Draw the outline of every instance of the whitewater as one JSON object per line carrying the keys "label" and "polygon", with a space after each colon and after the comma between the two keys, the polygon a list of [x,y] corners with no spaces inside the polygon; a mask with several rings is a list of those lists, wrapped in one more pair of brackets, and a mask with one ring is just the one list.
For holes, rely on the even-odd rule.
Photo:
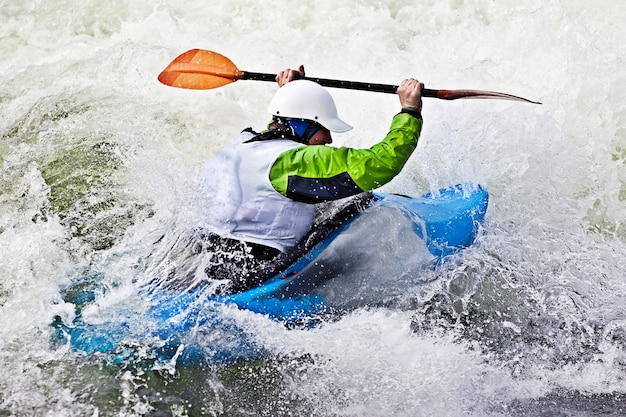
{"label": "whitewater", "polygon": [[[296,416],[622,416],[626,411],[626,23],[626,10],[620,0],[513,0],[263,1],[0,0],[0,415],[31,416]],[[197,194],[203,163],[248,125],[261,130],[268,121],[267,105],[277,85],[245,80],[210,91],[181,90],[161,85],[156,77],[178,54],[193,48],[213,50],[229,57],[242,70],[273,73],[303,64],[308,76],[390,84],[415,76],[429,88],[502,91],[540,101],[541,105],[495,100],[424,100],[424,126],[418,147],[402,174],[382,190],[415,196],[464,181],[482,184],[490,192],[490,207],[476,244],[434,269],[411,272],[402,285],[378,288],[382,301],[309,329],[293,328],[249,312],[226,307],[220,314],[248,334],[267,354],[264,359],[227,364],[132,366],[77,354],[66,345],[53,342],[55,316],[71,321],[75,306],[63,299],[61,289],[78,279],[99,279],[109,290],[91,310],[92,320],[106,320],[130,308],[146,308],[134,290],[140,267],[160,236],[197,228],[204,216]],[[332,89],[341,117],[356,128],[333,137],[336,146],[367,147],[382,139],[399,107],[395,95]],[[368,233],[372,244],[387,231],[383,226]]]}

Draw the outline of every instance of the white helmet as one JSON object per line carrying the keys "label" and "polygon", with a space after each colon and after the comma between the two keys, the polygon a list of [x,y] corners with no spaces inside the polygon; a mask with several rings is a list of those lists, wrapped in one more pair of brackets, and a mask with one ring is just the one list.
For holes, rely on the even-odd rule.
{"label": "white helmet", "polygon": [[278,90],[270,102],[268,110],[274,116],[289,118],[296,118],[310,120],[317,122],[325,128],[333,132],[346,132],[353,127],[342,120],[338,116],[335,104],[329,92],[317,83],[307,80],[295,80],[286,84]]}

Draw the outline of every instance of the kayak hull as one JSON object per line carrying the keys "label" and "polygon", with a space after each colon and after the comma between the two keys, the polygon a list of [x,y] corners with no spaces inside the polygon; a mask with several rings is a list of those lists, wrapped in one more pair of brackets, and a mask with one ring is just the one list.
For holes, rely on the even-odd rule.
{"label": "kayak hull", "polygon": [[73,350],[89,355],[97,353],[109,355],[109,359],[120,362],[137,353],[137,345],[150,345],[154,356],[183,363],[192,363],[200,361],[228,361],[259,356],[265,354],[236,323],[224,315],[224,310],[233,307],[264,315],[284,323],[306,323],[326,314],[340,314],[360,307],[381,305],[385,289],[406,281],[413,285],[422,268],[431,268],[445,257],[471,245],[475,240],[488,207],[488,193],[480,185],[466,184],[447,188],[416,198],[390,194],[376,193],[365,209],[355,214],[288,266],[278,271],[261,285],[239,293],[221,296],[214,295],[201,285],[189,291],[173,292],[161,286],[143,286],[138,289],[139,299],[148,300],[148,308],[132,313],[119,313],[110,321],[95,320],[92,305],[97,297],[88,288],[78,295],[82,306],[70,324],[58,318],[54,322],[57,342],[69,344]]}

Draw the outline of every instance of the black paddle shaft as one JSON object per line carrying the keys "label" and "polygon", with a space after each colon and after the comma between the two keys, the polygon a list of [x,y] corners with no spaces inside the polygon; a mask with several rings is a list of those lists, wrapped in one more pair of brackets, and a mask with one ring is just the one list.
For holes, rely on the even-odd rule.
{"label": "black paddle shaft", "polygon": [[[304,77],[303,79],[313,81],[321,85],[326,87],[347,89],[396,94],[397,92],[398,86],[394,85],[348,81],[329,79]],[[245,80],[270,81],[274,82],[276,78],[276,74],[249,72],[246,71],[241,78]],[[437,97],[438,90],[427,89],[423,89],[422,96],[427,97]]]}

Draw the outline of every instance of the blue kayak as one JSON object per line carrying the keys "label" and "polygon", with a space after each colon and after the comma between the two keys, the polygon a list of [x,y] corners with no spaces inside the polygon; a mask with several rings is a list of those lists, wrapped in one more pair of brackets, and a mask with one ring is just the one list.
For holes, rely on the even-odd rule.
{"label": "blue kayak", "polygon": [[87,310],[107,293],[97,290],[96,279],[75,283],[65,300],[76,305],[76,315],[72,320],[57,318],[53,324],[56,330],[56,343],[70,345],[72,349],[85,355],[102,354],[115,362],[138,361],[137,355],[146,355],[154,360],[182,363],[213,362],[257,358],[265,354],[262,346],[258,346],[248,332],[241,329],[224,310],[234,307],[263,315],[290,325],[310,325],[322,316],[339,314],[362,307],[380,305],[384,287],[396,285],[406,276],[414,277],[426,268],[432,269],[441,259],[473,244],[488,207],[488,193],[480,185],[466,184],[447,188],[416,198],[392,194],[374,193],[364,206],[325,233],[303,251],[291,256],[288,263],[275,266],[268,278],[260,285],[242,292],[228,295],[217,295],[201,285],[191,290],[175,292],[161,286],[142,285],[136,291],[145,306],[139,309],[122,308],[107,320],[85,316]]}

